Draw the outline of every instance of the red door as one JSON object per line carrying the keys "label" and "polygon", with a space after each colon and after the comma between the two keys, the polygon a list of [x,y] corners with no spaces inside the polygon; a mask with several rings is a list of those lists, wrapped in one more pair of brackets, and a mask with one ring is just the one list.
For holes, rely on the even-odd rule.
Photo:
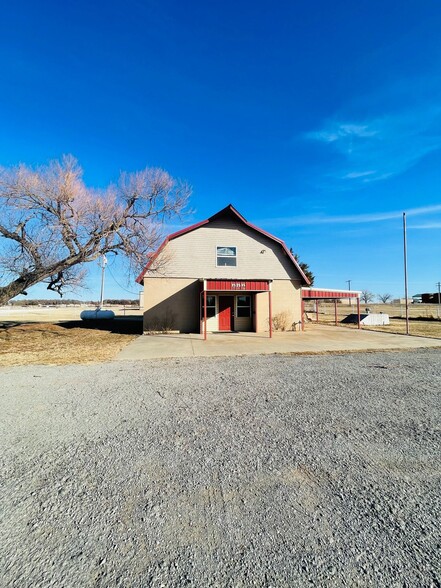
{"label": "red door", "polygon": [[219,296],[219,311],[218,315],[219,325],[219,331],[233,331],[234,296]]}

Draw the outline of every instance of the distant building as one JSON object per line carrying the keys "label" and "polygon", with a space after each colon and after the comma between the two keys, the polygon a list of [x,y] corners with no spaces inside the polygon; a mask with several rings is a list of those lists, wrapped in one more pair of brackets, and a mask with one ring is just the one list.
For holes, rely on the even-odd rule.
{"label": "distant building", "polygon": [[424,303],[437,304],[441,301],[439,301],[439,296],[438,292],[434,293],[423,293],[421,296],[423,304]]}

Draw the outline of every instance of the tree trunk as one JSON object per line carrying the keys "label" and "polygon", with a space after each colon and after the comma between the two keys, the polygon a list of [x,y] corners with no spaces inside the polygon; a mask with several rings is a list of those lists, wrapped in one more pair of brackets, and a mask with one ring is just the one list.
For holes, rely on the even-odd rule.
{"label": "tree trunk", "polygon": [[6,305],[11,299],[20,294],[32,285],[38,283],[38,280],[33,281],[29,282],[26,278],[20,277],[6,286],[0,287],[0,306]]}
{"label": "tree trunk", "polygon": [[78,255],[68,258],[56,263],[49,267],[41,268],[25,274],[19,277],[7,285],[0,288],[0,305],[5,305],[14,297],[22,293],[32,286],[42,282],[46,279],[60,271],[65,270],[77,263],[79,256]]}

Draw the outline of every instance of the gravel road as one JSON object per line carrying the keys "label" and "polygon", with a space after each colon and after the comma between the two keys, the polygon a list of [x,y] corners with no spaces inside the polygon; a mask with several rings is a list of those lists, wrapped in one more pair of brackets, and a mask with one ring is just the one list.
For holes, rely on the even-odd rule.
{"label": "gravel road", "polygon": [[1,368],[0,419],[2,431],[2,586],[26,587],[283,587],[312,586],[440,587],[440,425],[441,353],[438,349],[412,352],[290,357],[276,356],[167,360],[152,362],[118,362],[85,366]]}

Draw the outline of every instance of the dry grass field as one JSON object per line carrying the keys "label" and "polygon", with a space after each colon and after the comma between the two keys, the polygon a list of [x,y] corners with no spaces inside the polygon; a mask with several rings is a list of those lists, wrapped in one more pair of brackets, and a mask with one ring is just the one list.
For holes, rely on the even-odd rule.
{"label": "dry grass field", "polygon": [[132,334],[122,334],[102,330],[76,327],[71,328],[49,323],[29,323],[25,324],[0,327],[0,366],[47,364],[58,365],[84,363],[94,363],[111,359],[127,344],[136,336]]}
{"label": "dry grass field", "polygon": [[62,307],[54,308],[32,307],[2,307],[0,311],[0,366],[48,364],[61,365],[83,363],[93,363],[110,360],[137,335],[137,323],[123,320],[125,316],[140,317],[143,311],[111,307],[118,319],[112,323],[85,323],[80,320],[80,313],[87,307]]}
{"label": "dry grass field", "polygon": [[[416,318],[409,321],[409,331],[411,335],[425,336],[428,337],[441,338],[441,321],[435,320],[418,321]],[[364,327],[362,328],[393,333],[405,334],[406,330],[406,321],[402,319],[391,319],[390,325],[386,326]]]}
{"label": "dry grass field", "polygon": [[[409,306],[409,330],[411,335],[425,336],[437,338],[441,338],[441,319],[437,321],[438,313],[438,306],[431,304],[414,304]],[[391,333],[405,334],[406,330],[405,311],[405,305],[381,304],[361,304],[360,308],[362,313],[369,307],[371,313],[381,313],[388,314],[390,318],[390,325],[386,326],[362,326],[366,329]],[[334,303],[319,303],[319,323],[330,324],[334,324],[335,317],[334,312]],[[337,309],[339,322],[350,314],[356,312],[356,305],[351,306],[338,304]],[[311,303],[306,308],[309,318],[315,321],[316,314]],[[352,328],[356,328],[356,325],[345,324],[341,326]]]}
{"label": "dry grass field", "polygon": [[[0,308],[0,323],[13,321],[18,322],[47,322],[56,323],[63,321],[79,320],[82,310],[93,310],[96,308],[92,306],[40,307],[35,307],[31,306],[27,307],[11,307],[5,306]],[[134,316],[142,316],[143,311],[138,309],[110,306],[106,306],[105,309],[109,309],[113,311],[117,317],[123,317],[127,315]]]}

